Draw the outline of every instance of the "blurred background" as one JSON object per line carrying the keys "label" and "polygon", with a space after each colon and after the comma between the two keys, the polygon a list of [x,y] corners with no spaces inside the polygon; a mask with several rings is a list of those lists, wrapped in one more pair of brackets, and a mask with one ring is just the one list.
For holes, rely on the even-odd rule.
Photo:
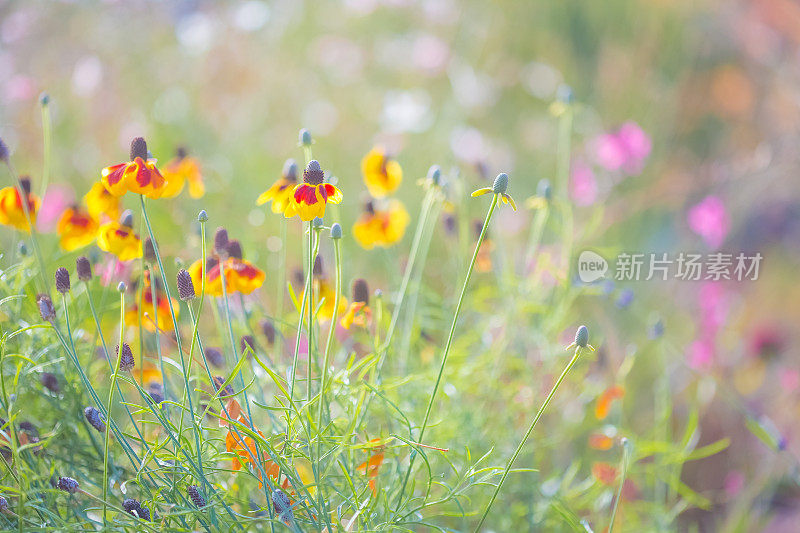
{"label": "blurred background", "polygon": [[[382,145],[402,164],[405,180],[397,195],[415,219],[422,193],[415,183],[433,163],[441,165],[463,193],[487,184],[501,170],[511,176],[510,190],[519,204],[535,193],[540,178],[554,179],[558,122],[550,111],[561,85],[569,85],[576,105],[569,190],[578,226],[594,228],[581,234],[578,246],[610,252],[760,252],[763,256],[758,281],[640,281],[606,286],[606,299],[585,299],[576,304],[603,333],[603,355],[612,365],[632,350],[630,334],[661,317],[671,344],[669,381],[673,392],[700,405],[700,445],[730,437],[730,447],[711,458],[686,465],[683,482],[710,498],[708,509],[683,513],[681,524],[709,531],[744,522],[746,530],[793,531],[800,519],[796,458],[800,447],[800,360],[798,352],[800,237],[800,5],[794,0],[625,0],[544,2],[427,0],[91,2],[0,1],[0,136],[10,145],[19,172],[32,175],[36,191],[42,160],[40,93],[49,93],[54,132],[52,181],[64,196],[81,197],[105,166],[126,160],[131,137],[145,135],[155,157],[167,162],[181,144],[202,162],[207,191],[205,198],[156,202],[156,225],[175,231],[164,247],[187,262],[196,259],[181,247],[199,208],[208,210],[213,225],[227,225],[246,246],[246,256],[269,272],[279,246],[279,219],[253,201],[277,179],[286,157],[302,158],[296,134],[304,126],[314,135],[313,152],[346,195],[336,215],[350,229],[366,197],[359,161],[375,145]],[[449,242],[442,224],[440,247],[433,246],[426,282],[450,287],[462,275],[463,259],[454,259],[470,242]],[[397,287],[403,264],[392,253],[377,250],[368,261],[345,262],[345,279],[368,274],[375,287]],[[500,257],[526,239],[531,212],[502,210],[491,232]],[[300,228],[290,224],[290,255],[300,267]],[[463,221],[483,215],[484,203],[465,203]],[[44,231],[58,217],[43,210],[39,223]],[[646,398],[653,378],[645,376],[635,385]],[[360,254],[352,240],[346,240],[344,254]],[[676,402],[676,416],[688,416]]]}

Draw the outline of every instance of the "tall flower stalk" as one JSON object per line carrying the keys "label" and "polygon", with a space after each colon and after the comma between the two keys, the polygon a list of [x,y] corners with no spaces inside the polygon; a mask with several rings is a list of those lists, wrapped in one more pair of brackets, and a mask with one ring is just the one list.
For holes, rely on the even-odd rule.
{"label": "tall flower stalk", "polygon": [[104,456],[103,493],[103,522],[105,525],[107,516],[108,474],[108,458],[109,452],[111,408],[113,400],[113,396],[123,354],[124,326],[124,318],[125,308],[124,304],[125,296],[125,287],[124,283],[120,283],[119,291],[120,293],[120,330],[116,361],[111,378],[111,384],[106,409],[107,417],[105,431]]}

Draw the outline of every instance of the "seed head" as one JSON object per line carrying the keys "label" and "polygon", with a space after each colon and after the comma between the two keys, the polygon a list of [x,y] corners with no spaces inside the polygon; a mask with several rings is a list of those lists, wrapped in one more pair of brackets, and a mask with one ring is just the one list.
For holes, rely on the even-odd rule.
{"label": "seed head", "polygon": [[323,219],[319,217],[315,217],[312,221],[312,227],[316,230],[321,230],[324,226],[324,221]]}
{"label": "seed head", "polygon": [[99,432],[105,432],[106,429],[104,417],[99,410],[92,406],[87,406],[84,410],[84,416],[91,426]]}
{"label": "seed head", "polygon": [[123,502],[123,509],[130,514],[146,521],[150,521],[150,513],[148,509],[142,506],[138,500],[130,498],[132,499],[125,499]]}
{"label": "seed head", "polygon": [[324,182],[324,173],[321,168],[320,163],[316,160],[311,160],[304,171],[303,175],[303,179],[305,183],[312,185],[318,185]]}
{"label": "seed head", "polygon": [[353,301],[361,303],[368,304],[369,300],[369,288],[367,283],[365,279],[361,278],[357,278],[352,282],[352,286],[351,288]]}
{"label": "seed head", "polygon": [[10,153],[8,146],[5,143],[1,137],[0,139],[0,161],[4,162],[8,162]]}
{"label": "seed head", "polygon": [[143,137],[137,137],[132,140],[131,144],[130,155],[130,160],[133,161],[138,157],[145,161],[148,159],[148,150],[146,142]]}
{"label": "seed head", "polygon": [[226,251],[229,257],[239,259],[243,259],[243,254],[241,244],[239,240],[234,239],[229,241],[226,247]]}
{"label": "seed head", "polygon": [[312,137],[310,131],[304,128],[299,131],[299,140],[300,144],[307,147],[311,145],[313,141],[312,142]]}
{"label": "seed head", "polygon": [[8,510],[9,506],[8,502],[6,498],[2,496],[0,496],[0,512],[4,512]]}
{"label": "seed head", "polygon": [[576,332],[574,342],[577,346],[581,348],[585,348],[588,346],[589,338],[589,332],[587,326],[581,325]]}
{"label": "seed head", "polygon": [[330,237],[333,239],[337,239],[337,240],[342,238],[342,228],[340,224],[339,223],[335,223],[331,226],[330,233]]}
{"label": "seed head", "polygon": [[211,365],[217,368],[222,368],[225,363],[223,354],[220,349],[212,347],[207,347],[204,351],[206,358]]}
{"label": "seed head", "polygon": [[494,194],[502,194],[506,192],[508,186],[509,176],[505,173],[501,173],[497,175],[494,181],[492,188]]}
{"label": "seed head", "polygon": [[31,192],[31,181],[29,176],[22,176],[19,180],[20,187],[21,187],[25,194],[25,195],[29,195]]}
{"label": "seed head", "polygon": [[125,209],[122,213],[120,217],[120,224],[128,228],[133,228],[133,213],[130,209]]}
{"label": "seed head", "polygon": [[296,161],[293,159],[287,159],[283,166],[282,175],[283,178],[296,183],[298,176],[298,169]]}
{"label": "seed head", "polygon": [[53,303],[51,299],[48,295],[44,294],[39,294],[37,297],[37,303],[39,310],[41,318],[45,321],[50,322],[54,321],[56,317],[55,310]]}
{"label": "seed head", "polygon": [[260,324],[262,332],[266,338],[269,345],[275,344],[274,343],[276,333],[274,325],[272,320],[266,318],[261,320]]}
{"label": "seed head", "polygon": [[201,210],[198,214],[197,218],[199,222],[203,223],[207,221],[208,221],[208,215],[206,211],[205,210]]}
{"label": "seed head", "polygon": [[552,189],[550,181],[547,179],[541,179],[537,185],[537,196],[549,200],[552,198]]}
{"label": "seed head", "polygon": [[117,289],[119,293],[123,293],[126,291],[127,287],[127,286],[124,281],[120,281],[117,286]]}
{"label": "seed head", "polygon": [[313,276],[320,277],[324,276],[324,265],[323,260],[321,255],[317,255],[314,262],[313,269]]}
{"label": "seed head", "polygon": [[439,185],[441,180],[441,168],[437,165],[432,165],[429,169],[427,173],[427,178],[435,185]]}
{"label": "seed head", "polygon": [[70,291],[71,286],[69,273],[65,267],[59,267],[55,273],[55,283],[56,289],[59,293],[64,294]]}
{"label": "seed head", "polygon": [[58,489],[68,493],[73,494],[78,491],[79,487],[79,483],[74,478],[68,477],[59,477],[57,484]]}
{"label": "seed head", "polygon": [[135,364],[134,355],[133,357],[132,351],[128,343],[122,343],[121,351],[119,346],[117,346],[116,351],[119,358],[119,369],[124,372],[132,370]]}
{"label": "seed head", "polygon": [[184,301],[192,300],[196,297],[196,293],[191,276],[185,269],[181,269],[177,275],[177,286],[180,299]]}
{"label": "seed head", "polygon": [[188,149],[184,146],[178,146],[176,149],[176,158],[179,160],[186,158],[188,154]]}
{"label": "seed head", "polygon": [[223,255],[227,254],[228,237],[228,233],[226,229],[222,227],[218,227],[216,231],[214,239],[214,244],[215,250],[218,254]]}
{"label": "seed head", "polygon": [[40,381],[43,386],[50,391],[56,394],[60,393],[60,388],[57,377],[54,374],[46,372],[42,372],[40,376]]}
{"label": "seed head", "polygon": [[76,259],[76,268],[78,279],[82,281],[87,282],[92,279],[92,269],[91,264],[87,257],[81,256]]}
{"label": "seed head", "polygon": [[206,505],[206,501],[200,493],[197,486],[193,485],[187,486],[187,493],[190,498],[196,507],[201,508]]}
{"label": "seed head", "polygon": [[47,106],[50,102],[50,97],[48,93],[46,92],[42,92],[39,97],[39,102],[42,107]]}
{"label": "seed head", "polygon": [[156,256],[154,247],[153,242],[150,237],[146,237],[144,241],[143,248],[144,258],[147,262],[152,263],[156,262]]}
{"label": "seed head", "polygon": [[287,523],[291,523],[293,520],[293,512],[290,499],[284,492],[277,488],[272,494],[272,501],[276,512],[281,520]]}

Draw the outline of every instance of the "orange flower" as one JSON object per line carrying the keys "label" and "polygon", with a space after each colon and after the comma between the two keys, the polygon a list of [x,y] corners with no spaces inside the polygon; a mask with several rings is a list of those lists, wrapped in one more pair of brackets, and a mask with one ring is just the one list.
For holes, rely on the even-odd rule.
{"label": "orange flower", "polygon": [[[21,231],[30,232],[30,225],[26,216],[25,210],[20,193],[16,187],[6,187],[0,190],[0,224],[14,227]],[[40,201],[38,197],[31,193],[31,187],[30,180],[26,177],[20,178],[20,185],[23,191],[26,195],[27,207],[31,221],[34,225],[36,221],[36,216],[40,205]]]}
{"label": "orange flower", "polygon": [[589,440],[589,446],[594,449],[603,451],[608,450],[612,447],[614,442],[612,438],[604,434],[600,433],[595,433],[590,435]]}
{"label": "orange flower", "polygon": [[[491,271],[493,266],[492,257],[492,253],[494,249],[494,244],[487,234],[478,252],[476,259],[476,270],[483,273]],[[478,239],[483,227],[483,221],[479,220],[475,220],[473,228]]]}
{"label": "orange flower", "polygon": [[290,201],[284,212],[285,217],[290,218],[297,215],[304,221],[310,221],[316,218],[324,218],[326,203],[339,204],[343,198],[340,190],[331,184],[324,182],[324,174],[317,160],[311,160],[304,171],[303,182],[295,187]]}
{"label": "orange flower", "polygon": [[118,219],[120,215],[120,201],[119,197],[115,196],[108,191],[102,181],[94,183],[94,184],[84,197],[84,201],[87,206],[89,214],[95,219],[99,221],[104,217],[113,220]]}
{"label": "orange flower", "polygon": [[132,142],[131,146],[130,161],[104,168],[102,172],[102,181],[107,190],[115,196],[122,196],[127,192],[131,192],[144,195],[150,198],[156,199],[160,197],[166,184],[165,180],[156,166],[156,159],[148,159],[148,152],[146,143],[143,138],[137,137]]}
{"label": "orange flower", "polygon": [[113,254],[118,257],[120,261],[127,261],[136,259],[142,256],[142,243],[138,235],[135,233],[130,225],[113,221],[101,225],[98,232],[97,240],[97,244],[100,249]]}
{"label": "orange flower", "polygon": [[341,320],[341,324],[345,329],[349,329],[354,324],[365,328],[371,317],[371,312],[368,306],[369,296],[369,289],[367,283],[363,278],[355,279],[352,285],[352,302]]}
{"label": "orange flower", "polygon": [[162,375],[160,370],[154,363],[149,360],[145,359],[143,363],[143,368],[138,368],[138,360],[137,365],[134,369],[134,375],[139,378],[139,383],[144,386],[153,383],[162,383]]}
{"label": "orange flower", "polygon": [[379,470],[385,458],[384,451],[384,447],[379,445],[381,439],[371,439],[368,444],[375,448],[375,452],[364,462],[357,467],[357,472],[370,478],[368,484],[374,496],[377,496],[376,483],[376,478],[379,472]]}
{"label": "orange flower", "polygon": [[205,188],[199,163],[196,159],[188,156],[185,148],[179,147],[176,152],[176,157],[166,164],[163,168],[163,177],[167,181],[161,194],[161,198],[171,198],[177,196],[182,190],[187,181],[189,185],[189,193],[192,198],[199,198],[203,196],[205,192]]}
{"label": "orange flower", "polygon": [[625,391],[623,387],[619,385],[615,385],[605,390],[598,400],[595,410],[595,416],[598,420],[602,420],[608,416],[612,402],[625,396]]}
{"label": "orange flower", "polygon": [[604,462],[595,462],[592,466],[592,474],[598,481],[607,486],[613,486],[617,476],[617,469],[611,464]]}
{"label": "orange flower", "polygon": [[376,209],[373,201],[367,202],[364,213],[358,219],[353,228],[353,235],[357,242],[365,249],[370,249],[376,246],[389,247],[400,241],[403,237],[410,219],[409,215],[402,203],[398,200],[391,200],[384,209]]}
{"label": "orange flower", "polygon": [[[243,294],[249,294],[261,286],[265,280],[265,272],[259,269],[249,262],[238,257],[230,257],[224,261],[225,289],[228,294],[239,292]],[[209,295],[219,297],[223,296],[222,275],[219,258],[207,258],[206,269],[202,267],[200,260],[195,261],[187,270],[191,277],[196,290],[200,290],[202,277],[205,272],[205,292]]]}
{"label": "orange flower", "polygon": [[260,195],[256,201],[257,205],[262,205],[272,201],[272,206],[271,208],[273,213],[284,213],[291,201],[294,189],[297,183],[297,165],[293,159],[288,159],[284,165],[281,177],[266,191]]}
{"label": "orange flower", "polygon": [[402,180],[402,169],[397,161],[387,156],[383,148],[377,147],[371,150],[362,160],[361,164],[364,181],[370,193],[373,197],[380,198],[384,197],[396,190],[399,186]]}
{"label": "orange flower", "polygon": [[[169,300],[158,282],[156,284],[156,305],[153,304],[153,289],[150,279],[150,272],[146,271],[144,278],[144,283],[141,296],[142,324],[147,331],[156,332],[156,320],[158,328],[164,331],[173,331],[174,327],[170,310],[170,305],[177,319],[179,312],[179,303],[176,299]],[[127,324],[138,325],[140,315],[138,303],[134,302],[131,308],[126,312],[125,321]]]}
{"label": "orange flower", "polygon": [[60,244],[61,248],[68,252],[84,247],[92,243],[96,238],[99,226],[97,221],[84,208],[77,206],[67,208],[61,216],[57,224],[56,230],[60,238]]}

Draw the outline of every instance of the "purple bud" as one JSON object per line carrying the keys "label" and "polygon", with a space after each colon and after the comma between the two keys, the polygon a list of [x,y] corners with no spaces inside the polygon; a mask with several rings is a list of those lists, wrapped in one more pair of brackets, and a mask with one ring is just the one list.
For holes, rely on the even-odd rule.
{"label": "purple bud", "polygon": [[128,343],[123,343],[121,351],[119,346],[117,346],[116,351],[119,358],[119,369],[124,372],[132,370],[135,364],[134,355],[133,357],[132,351]]}
{"label": "purple bud", "polygon": [[177,286],[180,299],[186,301],[196,298],[196,294],[192,279],[189,273],[185,269],[181,269],[177,275]]}
{"label": "purple bud", "polygon": [[92,269],[91,264],[87,257],[81,256],[76,259],[76,269],[79,280],[86,282],[92,279]]}
{"label": "purple bud", "polygon": [[78,491],[79,487],[79,483],[74,479],[70,477],[59,477],[57,484],[58,489],[68,493],[73,494]]}
{"label": "purple bud", "polygon": [[69,273],[66,268],[61,267],[56,270],[55,275],[55,283],[56,289],[59,293],[64,294],[70,291],[71,286]]}

